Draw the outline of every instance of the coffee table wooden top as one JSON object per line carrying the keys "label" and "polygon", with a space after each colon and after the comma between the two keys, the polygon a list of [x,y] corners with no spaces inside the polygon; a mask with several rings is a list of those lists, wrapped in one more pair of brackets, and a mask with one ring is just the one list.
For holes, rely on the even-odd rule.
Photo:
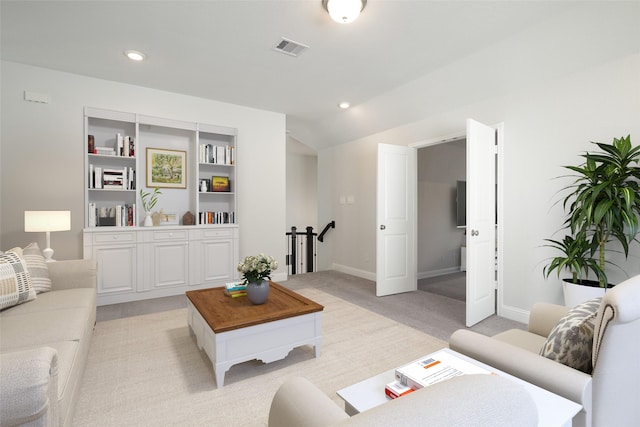
{"label": "coffee table wooden top", "polygon": [[270,282],[270,290],[267,302],[261,305],[253,305],[246,296],[232,298],[226,295],[223,287],[219,287],[201,290],[187,291],[186,296],[215,333],[220,333],[255,325],[316,312],[323,310],[323,306],[301,295],[274,282]]}

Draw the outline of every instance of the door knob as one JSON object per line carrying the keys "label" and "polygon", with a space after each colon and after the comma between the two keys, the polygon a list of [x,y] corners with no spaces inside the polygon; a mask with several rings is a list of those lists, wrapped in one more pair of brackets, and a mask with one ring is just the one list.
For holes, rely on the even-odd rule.
{"label": "door knob", "polygon": [[477,236],[479,235],[479,231],[477,230],[472,230],[471,233],[472,236]]}
{"label": "door knob", "polygon": [[385,230],[386,228],[387,227],[383,224],[384,225],[380,225],[380,230]]}

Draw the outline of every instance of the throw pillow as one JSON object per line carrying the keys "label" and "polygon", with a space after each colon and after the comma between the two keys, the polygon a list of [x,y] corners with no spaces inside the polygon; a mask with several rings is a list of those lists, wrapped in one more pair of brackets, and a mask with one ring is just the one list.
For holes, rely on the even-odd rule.
{"label": "throw pillow", "polygon": [[540,355],[589,374],[592,372],[592,351],[595,320],[602,298],[595,298],[573,308],[558,322],[549,335],[545,344],[540,351]]}
{"label": "throw pillow", "polygon": [[34,242],[30,244],[23,249],[23,257],[26,262],[28,270],[31,276],[33,286],[35,289],[36,293],[48,292],[52,290],[52,281],[51,281],[47,264],[37,243]]}
{"label": "throw pillow", "polygon": [[0,310],[32,300],[36,298],[36,293],[32,286],[30,275],[27,268],[26,263],[16,252],[9,251],[0,255]]}

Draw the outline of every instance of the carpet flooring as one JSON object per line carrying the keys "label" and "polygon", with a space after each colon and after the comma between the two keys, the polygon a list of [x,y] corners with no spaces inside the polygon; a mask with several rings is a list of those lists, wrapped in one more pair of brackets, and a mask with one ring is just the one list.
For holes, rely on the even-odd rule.
{"label": "carpet flooring", "polygon": [[466,271],[427,278],[418,280],[418,290],[424,291],[454,299],[461,301],[466,301]]}
{"label": "carpet flooring", "polygon": [[252,361],[233,366],[226,374],[224,388],[216,389],[212,366],[205,353],[199,350],[186,322],[186,309],[182,308],[99,321],[96,325],[73,425],[77,427],[94,426],[266,426],[270,402],[279,385],[290,376],[305,376],[341,406],[341,400],[334,394],[337,390],[446,346],[446,342],[397,321],[354,304],[323,289],[302,288],[297,291],[325,306],[323,313],[323,341],[320,358],[315,358],[313,348],[306,346],[293,350],[285,359],[268,364]]}

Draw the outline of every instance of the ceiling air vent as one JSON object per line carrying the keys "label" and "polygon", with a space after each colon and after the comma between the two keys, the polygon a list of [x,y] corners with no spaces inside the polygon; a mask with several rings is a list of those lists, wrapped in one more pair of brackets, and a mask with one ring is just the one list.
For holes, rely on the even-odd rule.
{"label": "ceiling air vent", "polygon": [[309,46],[282,37],[281,41],[273,48],[276,51],[289,55],[293,56],[297,56],[305,50],[309,48]]}

